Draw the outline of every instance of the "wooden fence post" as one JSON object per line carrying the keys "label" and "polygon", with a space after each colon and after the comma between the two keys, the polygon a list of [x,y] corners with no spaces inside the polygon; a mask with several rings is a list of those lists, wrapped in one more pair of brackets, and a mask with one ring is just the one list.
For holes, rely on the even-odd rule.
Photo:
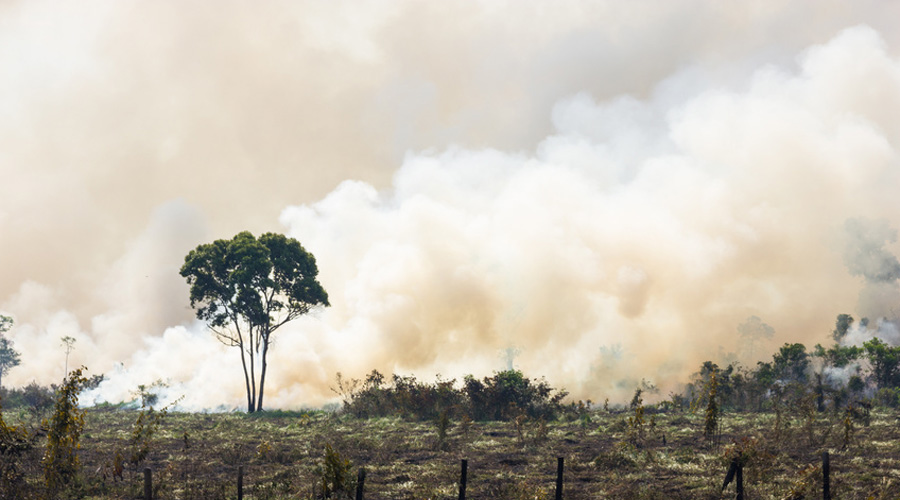
{"label": "wooden fence post", "polygon": [[360,467],[358,471],[358,478],[356,492],[356,500],[363,500],[364,483],[366,476],[366,472],[364,467]]}
{"label": "wooden fence post", "polygon": [[152,500],[152,483],[151,470],[148,466],[144,470],[144,500]]}
{"label": "wooden fence post", "polygon": [[722,486],[719,492],[724,492],[728,485],[734,480],[736,484],[736,494],[735,498],[738,500],[744,500],[743,473],[743,466],[738,458],[734,458],[730,464],[729,468]]}
{"label": "wooden fence post", "polygon": [[459,500],[465,500],[466,495],[467,473],[467,459],[461,459],[461,470],[459,492]]}
{"label": "wooden fence post", "polygon": [[237,500],[243,500],[243,467],[242,465],[238,467],[237,490]]}
{"label": "wooden fence post", "polygon": [[823,483],[823,500],[831,500],[830,485],[830,460],[829,451],[822,452],[822,461]]}
{"label": "wooden fence post", "polygon": [[555,500],[562,500],[563,496],[563,483],[564,461],[564,457],[557,457],[557,472],[556,487]]}

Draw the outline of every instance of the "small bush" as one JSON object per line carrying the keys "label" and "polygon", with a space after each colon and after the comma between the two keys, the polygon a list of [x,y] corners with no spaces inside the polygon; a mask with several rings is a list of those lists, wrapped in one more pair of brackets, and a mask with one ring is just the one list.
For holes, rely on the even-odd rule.
{"label": "small bush", "polygon": [[51,418],[45,425],[48,430],[46,451],[42,462],[46,485],[51,495],[55,495],[57,491],[71,484],[77,477],[79,470],[78,450],[80,446],[80,438],[84,428],[84,410],[78,409],[78,395],[88,381],[83,375],[83,367],[71,372],[58,391],[53,414]]}
{"label": "small bush", "polygon": [[320,486],[319,491],[323,498],[342,497],[349,497],[350,492],[354,490],[355,483],[352,473],[352,464],[349,460],[342,457],[330,444],[326,444],[325,449],[324,463],[320,471]]}
{"label": "small bush", "polygon": [[21,470],[21,461],[23,457],[33,446],[34,437],[23,427],[10,425],[5,422],[0,411],[0,498],[26,498],[28,488]]}

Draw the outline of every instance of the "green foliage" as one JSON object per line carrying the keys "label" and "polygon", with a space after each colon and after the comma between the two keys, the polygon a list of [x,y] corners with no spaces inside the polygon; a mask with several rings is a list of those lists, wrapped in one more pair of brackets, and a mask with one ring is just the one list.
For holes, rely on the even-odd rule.
{"label": "green foliage", "polygon": [[313,255],[306,251],[297,240],[273,233],[266,233],[257,238],[245,230],[230,240],[217,240],[212,243],[200,245],[186,256],[180,272],[190,286],[190,304],[196,311],[197,318],[206,322],[219,340],[240,350],[249,412],[262,410],[268,348],[271,344],[273,333],[284,324],[308,312],[316,306],[328,306],[328,295],[317,280],[318,269]]}
{"label": "green foliage", "polygon": [[337,388],[331,389],[342,397],[345,412],[360,418],[365,418],[397,415],[420,420],[436,420],[446,411],[449,417],[460,416],[464,403],[462,394],[454,388],[455,380],[444,380],[440,378],[433,384],[419,381],[413,376],[405,376],[393,375],[390,382],[386,385],[384,376],[375,369],[362,381],[355,379],[344,379],[339,372],[336,378]]}
{"label": "green foliage", "polygon": [[900,388],[896,387],[885,387],[876,391],[874,399],[882,407],[894,409],[900,408]]}
{"label": "green foliage", "polygon": [[3,399],[4,405],[7,409],[21,409],[37,421],[46,416],[46,414],[53,406],[55,393],[53,388],[39,385],[35,381],[26,386],[19,388],[0,388],[0,395]]}
{"label": "green foliage", "polygon": [[626,434],[628,442],[636,447],[642,447],[645,437],[645,410],[642,397],[642,389],[638,388],[635,391],[630,407],[634,413],[626,419]]}
{"label": "green foliage", "polygon": [[2,378],[10,369],[20,364],[20,353],[13,348],[12,342],[3,335],[10,330],[14,323],[11,317],[0,315],[0,387],[2,387]]}
{"label": "green foliage", "polygon": [[44,470],[45,482],[49,491],[54,494],[62,488],[72,483],[77,476],[79,469],[78,451],[82,432],[84,428],[84,410],[78,409],[78,395],[88,381],[83,375],[84,367],[71,371],[57,392],[56,401],[53,413],[49,421],[44,423],[47,430],[47,444],[42,464]]}
{"label": "green foliage", "polygon": [[480,381],[470,376],[465,377],[463,390],[466,396],[470,415],[475,420],[507,420],[515,417],[520,412],[533,419],[543,418],[548,419],[554,418],[563,410],[562,401],[568,394],[564,389],[553,394],[554,390],[545,380],[534,381],[524,376],[522,372],[517,370],[508,370],[495,373],[493,377],[486,377]]}
{"label": "green foliage", "polygon": [[335,495],[349,498],[349,494],[354,490],[354,480],[352,472],[352,464],[349,459],[342,457],[340,453],[332,448],[331,444],[325,444],[325,451],[324,462],[321,470],[320,493],[325,498],[331,498]]}
{"label": "green foliage", "polygon": [[838,314],[835,324],[835,328],[832,332],[832,337],[836,343],[841,342],[848,332],[854,321],[854,318],[848,314]]}
{"label": "green foliage", "polygon": [[32,417],[38,419],[43,418],[50,410],[54,404],[54,393],[51,388],[40,386],[36,382],[32,382],[21,390],[21,396],[23,404]]}
{"label": "green foliage", "polygon": [[809,356],[804,345],[799,343],[790,344],[786,342],[773,357],[773,367],[775,375],[778,379],[785,381],[793,381],[804,383],[808,380],[807,370],[809,366]]}
{"label": "green foliage", "polygon": [[892,347],[876,337],[869,341],[864,342],[863,346],[872,369],[872,378],[877,388],[895,387],[900,385],[900,347]]}
{"label": "green foliage", "polygon": [[842,445],[841,450],[845,450],[850,445],[855,429],[854,421],[855,417],[854,413],[855,409],[851,405],[846,408],[842,421],[842,427],[843,431],[842,436]]}
{"label": "green foliage", "polygon": [[864,348],[856,346],[843,346],[836,344],[827,349],[823,348],[821,345],[817,344],[814,349],[814,356],[821,358],[827,366],[842,368],[859,359],[865,352]]}
{"label": "green foliage", "polygon": [[413,376],[393,375],[390,383],[386,384],[384,376],[377,371],[371,372],[364,381],[354,379],[346,380],[338,373],[337,386],[331,390],[342,396],[344,412],[360,418],[365,418],[397,415],[420,420],[436,420],[445,412],[452,418],[460,418],[465,415],[474,420],[511,420],[522,414],[531,419],[552,419],[565,409],[562,403],[568,392],[555,390],[544,380],[535,381],[526,377],[519,371],[496,372],[493,377],[486,377],[480,380],[470,376],[465,377],[461,387],[457,388],[455,379],[445,380],[440,378],[433,384],[419,381]]}

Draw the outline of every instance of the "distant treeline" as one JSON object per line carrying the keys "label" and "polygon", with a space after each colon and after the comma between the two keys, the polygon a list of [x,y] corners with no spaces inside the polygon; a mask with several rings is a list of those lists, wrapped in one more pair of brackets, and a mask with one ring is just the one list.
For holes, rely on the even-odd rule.
{"label": "distant treeline", "polygon": [[[786,405],[811,404],[819,411],[843,411],[855,407],[876,405],[893,408],[900,408],[900,346],[891,346],[876,336],[858,346],[843,344],[853,322],[853,317],[843,314],[838,316],[831,347],[817,345],[811,350],[801,343],[786,343],[772,355],[772,360],[749,368],[733,361],[722,367],[712,361],[704,361],[683,389],[659,398],[659,402],[646,405],[647,411],[694,410],[707,407],[711,392],[715,396],[717,405],[724,411],[775,411]],[[445,416],[475,420],[510,420],[523,415],[535,419],[555,419],[565,414],[577,415],[593,405],[591,401],[562,403],[569,393],[551,387],[545,380],[530,379],[517,370],[507,370],[479,380],[469,374],[459,383],[454,379],[423,382],[412,376],[393,375],[389,380],[376,370],[362,380],[342,378],[338,373],[336,392],[343,398],[343,412],[361,418],[396,416],[425,420]],[[634,402],[656,389],[653,385],[643,381],[635,390]],[[863,320],[860,327],[866,328],[869,321]]]}
{"label": "distant treeline", "polygon": [[[12,388],[0,387],[0,408],[5,409],[19,409],[24,410],[36,417],[44,416],[53,406],[59,386],[55,384],[43,386],[33,382],[21,388]],[[96,375],[86,379],[86,383],[83,388],[88,389],[96,388],[104,379],[104,375]]]}
{"label": "distant treeline", "polygon": [[859,346],[834,344],[829,349],[817,344],[811,352],[801,343],[785,344],[773,355],[771,362],[760,362],[752,369],[735,362],[722,368],[710,361],[704,362],[682,394],[672,394],[667,404],[681,408],[691,405],[704,404],[714,373],[717,397],[722,408],[737,411],[760,411],[776,408],[781,404],[796,402],[805,398],[813,402],[819,412],[828,409],[839,410],[853,404],[878,405],[893,408],[900,407],[900,347],[891,346],[876,337]]}

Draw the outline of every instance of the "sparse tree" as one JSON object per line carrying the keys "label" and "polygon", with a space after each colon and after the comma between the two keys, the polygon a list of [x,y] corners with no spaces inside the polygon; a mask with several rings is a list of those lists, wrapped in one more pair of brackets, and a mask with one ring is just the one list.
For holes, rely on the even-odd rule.
{"label": "sparse tree", "polygon": [[69,355],[74,350],[74,346],[76,339],[70,336],[65,336],[61,338],[62,344],[60,345],[65,347],[66,358],[65,363],[65,376],[68,376],[68,368],[67,370]]}
{"label": "sparse tree", "polygon": [[316,279],[318,272],[314,256],[305,250],[297,240],[279,234],[265,233],[257,239],[249,232],[241,232],[230,240],[219,240],[199,246],[188,254],[180,272],[190,286],[190,303],[196,310],[197,318],[203,320],[220,341],[227,345],[239,348],[245,381],[248,412],[262,410],[268,351],[272,344],[274,332],[286,323],[310,311],[317,306],[329,306],[327,293]]}
{"label": "sparse tree", "polygon": [[2,387],[2,379],[8,370],[20,364],[20,354],[13,347],[12,342],[3,335],[10,330],[14,322],[10,317],[4,315],[0,315],[0,387]]}

